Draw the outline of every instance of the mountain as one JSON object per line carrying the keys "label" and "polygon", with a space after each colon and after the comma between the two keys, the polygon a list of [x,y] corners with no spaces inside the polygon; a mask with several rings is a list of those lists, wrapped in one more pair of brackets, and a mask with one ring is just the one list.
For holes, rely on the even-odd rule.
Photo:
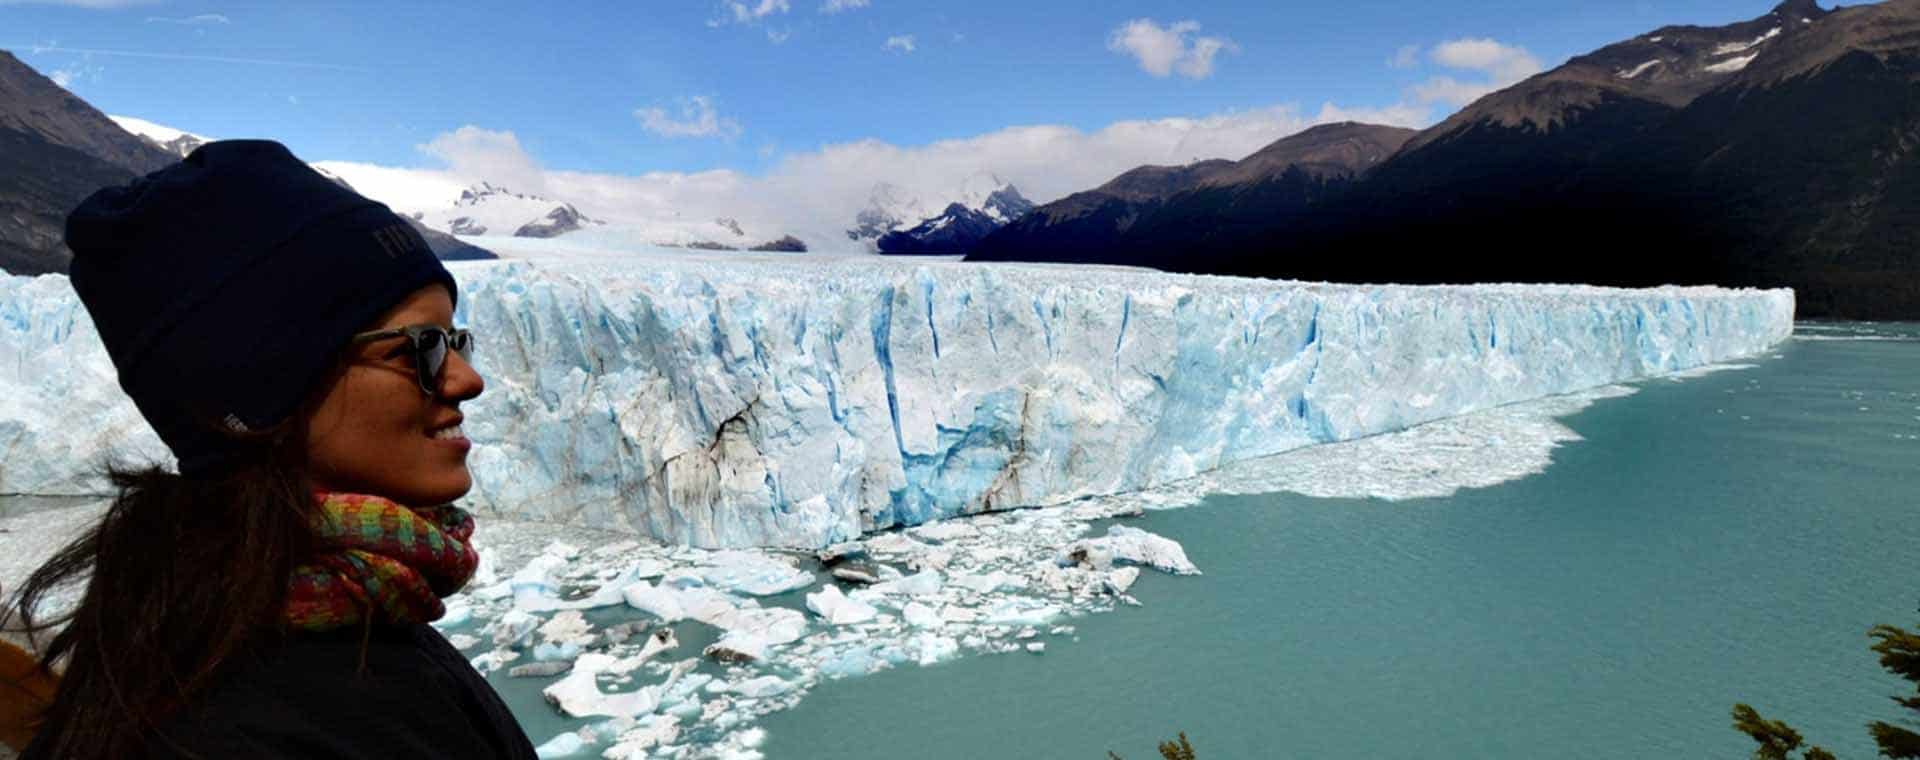
{"label": "mountain", "polygon": [[1181,270],[1345,281],[1452,282],[1576,282],[1629,286],[1669,283],[1794,287],[1803,316],[1920,318],[1920,71],[1920,2],[1906,0],[1825,10],[1809,0],[1791,0],[1752,20],[1716,27],[1671,26],[1602,48],[1480,100],[1416,136],[1374,169],[1345,183],[1301,184],[1290,194],[1264,199],[1205,192],[1186,193],[1098,246],[1046,248],[1003,231],[983,242],[977,258],[1108,261]]}
{"label": "mountain", "polygon": [[122,183],[172,162],[173,157],[119,128],[107,117],[6,52],[0,50],[0,270],[23,274],[64,272],[72,256],[64,244],[65,215],[99,187]]}
{"label": "mountain", "polygon": [[142,119],[127,116],[109,115],[109,119],[126,131],[146,140],[170,154],[183,159],[200,146],[215,139],[186,132]]}
{"label": "mountain", "polygon": [[417,213],[416,218],[428,227],[458,236],[507,235],[518,237],[550,238],[603,222],[586,217],[570,204],[512,191],[485,181],[463,190],[451,207]]}
{"label": "mountain", "polygon": [[[978,213],[977,219],[969,215],[968,224],[989,224],[996,228],[1024,215],[1033,207],[1011,184],[992,172],[981,171],[968,176],[958,184],[932,193],[918,193],[889,182],[877,183],[871,191],[867,206],[856,214],[853,227],[846,230],[847,237],[880,252],[900,252],[923,253],[936,251],[904,250],[918,246],[910,241],[912,230],[923,227],[930,228],[949,216],[952,205]],[[894,236],[895,245],[904,249],[891,251],[880,248],[879,241],[893,233],[904,233],[906,237]],[[956,214],[942,229],[952,226],[961,219]]]}
{"label": "mountain", "polygon": [[885,254],[937,254],[952,255],[965,254],[992,232],[1023,217],[1034,210],[1035,206],[1009,183],[990,192],[976,209],[958,202],[949,204],[940,214],[905,230],[896,229],[881,236],[877,241],[878,252]]}
{"label": "mountain", "polygon": [[1329,183],[1338,186],[1384,161],[1417,133],[1410,129],[1347,122],[1316,126],[1272,143],[1238,161],[1212,160],[1181,166],[1142,166],[1122,174],[1102,186],[1045,205],[981,241],[969,256],[982,259],[1021,258],[1029,252],[1044,251],[1055,261],[1125,261],[1125,248],[1137,241],[1150,245],[1153,231],[1178,227],[1172,220],[1187,214],[1186,208],[1222,202],[1260,214],[1295,205],[1324,192]]}

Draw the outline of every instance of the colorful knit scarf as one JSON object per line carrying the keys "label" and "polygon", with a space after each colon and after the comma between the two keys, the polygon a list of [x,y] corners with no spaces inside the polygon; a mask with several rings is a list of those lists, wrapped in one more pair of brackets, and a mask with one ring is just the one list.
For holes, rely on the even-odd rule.
{"label": "colorful knit scarf", "polygon": [[319,632],[365,622],[369,613],[375,623],[421,623],[439,619],[446,611],[440,599],[461,589],[478,566],[478,555],[469,543],[475,524],[469,513],[451,505],[413,509],[374,495],[315,492],[319,507],[313,525],[320,554],[294,569],[283,619],[292,629]]}

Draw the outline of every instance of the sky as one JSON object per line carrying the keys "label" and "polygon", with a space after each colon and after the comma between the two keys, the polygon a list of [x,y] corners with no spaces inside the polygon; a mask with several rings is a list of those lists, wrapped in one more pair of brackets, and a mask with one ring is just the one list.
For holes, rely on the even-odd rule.
{"label": "sky", "polygon": [[1471,99],[1589,50],[1669,24],[1724,24],[1765,14],[1768,0],[1474,0],[1285,2],[1279,0],[1051,2],[1047,0],[655,0],[557,3],[237,2],[218,0],[0,0],[0,45],[102,110],[216,137],[280,139],[304,159],[425,170],[555,191],[553,180],[604,205],[661,202],[693,187],[759,188],[791,195],[815,183],[840,206],[882,180],[934,195],[972,170],[1012,179],[1041,202],[1092,185],[1132,165],[1237,157],[1313,123],[1347,118],[1417,127],[1430,125]]}

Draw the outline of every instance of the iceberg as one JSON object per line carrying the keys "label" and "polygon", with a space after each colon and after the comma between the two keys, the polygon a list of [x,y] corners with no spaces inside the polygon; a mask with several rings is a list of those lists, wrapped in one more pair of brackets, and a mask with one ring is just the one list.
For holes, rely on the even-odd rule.
{"label": "iceberg", "polygon": [[[881,530],[965,515],[1136,491],[1304,446],[1357,439],[1510,403],[1701,367],[1761,353],[1791,335],[1794,306],[1792,291],[1673,287],[1633,290],[1575,286],[1360,286],[1169,274],[1112,268],[824,258],[580,257],[559,261],[464,262],[452,265],[463,289],[456,318],[479,336],[477,365],[490,387],[466,408],[476,485],[468,505],[483,514],[629,532],[705,548],[819,548]],[[0,277],[0,358],[1,493],[90,494],[106,490],[92,468],[101,450],[164,462],[167,453],[121,393],[90,323],[63,276]]]}

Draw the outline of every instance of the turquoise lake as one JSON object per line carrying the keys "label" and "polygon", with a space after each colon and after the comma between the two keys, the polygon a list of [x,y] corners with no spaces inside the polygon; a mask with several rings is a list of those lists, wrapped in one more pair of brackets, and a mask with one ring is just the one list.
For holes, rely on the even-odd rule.
{"label": "turquoise lake", "polygon": [[1183,578],[1148,572],[1132,591],[1145,606],[1075,619],[1077,640],[1055,639],[1044,655],[988,655],[821,684],[797,708],[764,718],[769,758],[1059,758],[1152,760],[1156,742],[1186,731],[1202,758],[1562,757],[1587,754],[1687,758],[1745,758],[1754,745],[1730,728],[1730,706],[1744,700],[1848,759],[1874,756],[1864,723],[1901,717],[1890,699],[1905,684],[1878,669],[1865,632],[1876,623],[1920,623],[1920,578],[1911,565],[1920,541],[1920,325],[1811,325],[1755,366],[1676,382],[1655,380],[1562,421],[1586,439],[1560,448],[1546,473],[1445,498],[1403,501],[1319,499],[1287,494],[1223,497],[1127,522],[1180,541],[1206,575]]}

